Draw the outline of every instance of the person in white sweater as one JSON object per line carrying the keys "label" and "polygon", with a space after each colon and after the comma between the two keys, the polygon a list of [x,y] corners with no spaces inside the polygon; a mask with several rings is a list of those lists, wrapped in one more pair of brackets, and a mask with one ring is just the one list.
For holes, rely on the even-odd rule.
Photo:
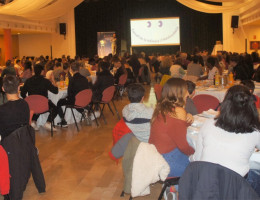
{"label": "person in white sweater", "polygon": [[152,117],[154,110],[153,108],[148,107],[143,104],[144,95],[145,93],[145,89],[139,84],[132,84],[128,86],[128,97],[131,103],[125,106],[122,111],[123,117],[126,124],[135,136],[142,142],[148,142],[150,135],[150,121]]}
{"label": "person in white sweater", "polygon": [[219,164],[232,170],[244,177],[249,171],[249,160],[252,154],[255,150],[255,148],[260,149],[260,124],[256,107],[252,95],[248,89],[241,85],[236,85],[229,89],[222,104],[221,103],[220,113],[215,119],[211,119],[205,122],[198,135],[198,139],[194,155],[190,157],[190,161],[205,161]]}

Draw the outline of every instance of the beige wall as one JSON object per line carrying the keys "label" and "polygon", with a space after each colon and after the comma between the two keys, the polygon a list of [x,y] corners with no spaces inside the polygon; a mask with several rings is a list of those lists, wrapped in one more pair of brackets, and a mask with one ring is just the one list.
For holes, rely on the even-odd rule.
{"label": "beige wall", "polygon": [[51,52],[50,50],[51,42],[51,34],[28,34],[22,35],[23,34],[19,35],[19,51],[20,57],[25,56],[34,56],[38,57],[41,55],[45,56],[48,55],[50,56]]}
{"label": "beige wall", "polygon": [[[13,57],[18,56],[19,58],[19,42],[18,37],[19,36],[15,35],[13,36],[12,37],[12,53]],[[4,52],[5,54],[4,47],[4,39],[3,35],[0,35],[0,50],[1,48],[0,57],[0,66],[6,65],[5,64],[5,59]]]}
{"label": "beige wall", "polygon": [[19,35],[19,52],[20,56],[34,56],[38,57],[38,56],[42,55],[46,56],[47,55],[51,56],[51,51],[50,49],[52,45],[52,52],[53,58],[57,57],[61,57],[64,53],[64,55],[69,55],[72,57],[74,57],[76,53],[75,31],[74,10],[74,9],[70,10],[65,16],[58,18],[56,22],[57,26],[57,30],[59,30],[59,23],[67,23],[67,28],[66,26],[67,31],[66,38],[58,33],[42,34],[29,34]]}
{"label": "beige wall", "polygon": [[[247,50],[248,48],[248,53],[250,53],[254,51],[255,50],[251,50],[250,47],[250,41],[260,41],[260,26],[255,26],[251,25],[253,26],[244,26],[244,30],[248,41]],[[255,39],[254,37],[255,35]]]}
{"label": "beige wall", "polygon": [[[239,27],[235,29],[233,34],[233,30],[231,27],[231,19],[232,15],[240,15],[239,11],[230,13],[225,13],[222,15],[223,25],[223,49],[226,51],[236,52],[241,53],[245,52],[245,39],[247,39],[247,52],[251,54],[252,50],[250,50],[250,41],[260,41],[260,26],[253,25],[249,25],[243,26],[239,21]],[[254,35],[256,35],[256,39],[252,39]]]}
{"label": "beige wall", "polygon": [[63,37],[65,36],[58,34],[52,34],[52,39],[53,53],[53,57],[60,57],[64,54],[65,55],[70,55],[72,59],[76,54],[76,50],[75,31],[75,24],[74,13],[74,9],[72,9],[65,15],[61,17],[57,20],[57,25],[60,23],[66,23],[66,32],[67,30],[66,38]]}

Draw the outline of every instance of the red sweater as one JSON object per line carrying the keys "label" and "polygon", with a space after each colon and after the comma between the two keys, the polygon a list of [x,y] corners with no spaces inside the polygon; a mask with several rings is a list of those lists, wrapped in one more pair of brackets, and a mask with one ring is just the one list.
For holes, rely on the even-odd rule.
{"label": "red sweater", "polygon": [[167,115],[166,117],[166,121],[165,123],[162,117],[163,116],[158,116],[152,124],[151,127],[151,132],[149,142],[150,143],[155,145],[159,153],[163,154],[168,153],[172,151],[176,148],[178,147],[178,149],[182,152],[187,155],[190,155],[194,153],[194,151],[192,147],[190,147],[186,139],[187,128],[188,124],[185,121],[174,118]]}
{"label": "red sweater", "polygon": [[9,167],[8,158],[6,153],[2,146],[0,144],[0,193],[3,195],[9,194],[10,186],[10,180]]}

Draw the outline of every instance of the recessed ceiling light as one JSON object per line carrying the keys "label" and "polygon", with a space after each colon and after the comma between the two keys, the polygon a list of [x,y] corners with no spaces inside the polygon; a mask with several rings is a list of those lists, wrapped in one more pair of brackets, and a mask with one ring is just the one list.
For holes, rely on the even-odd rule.
{"label": "recessed ceiling light", "polygon": [[19,35],[22,34],[18,32],[17,34]]}

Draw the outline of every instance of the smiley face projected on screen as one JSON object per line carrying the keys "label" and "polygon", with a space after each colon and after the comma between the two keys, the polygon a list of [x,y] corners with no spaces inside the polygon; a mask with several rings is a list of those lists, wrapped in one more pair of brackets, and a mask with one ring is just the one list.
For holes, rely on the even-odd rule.
{"label": "smiley face projected on screen", "polygon": [[131,23],[131,35],[132,45],[149,45],[156,44],[154,45],[167,44],[175,44],[179,43],[179,19],[177,18],[173,18],[171,19],[161,19],[139,20],[132,20]]}
{"label": "smiley face projected on screen", "polygon": [[[162,21],[158,21],[158,27],[162,27],[163,26],[163,22]],[[147,27],[150,28],[152,25],[151,21],[147,21],[147,25],[148,23]]]}

